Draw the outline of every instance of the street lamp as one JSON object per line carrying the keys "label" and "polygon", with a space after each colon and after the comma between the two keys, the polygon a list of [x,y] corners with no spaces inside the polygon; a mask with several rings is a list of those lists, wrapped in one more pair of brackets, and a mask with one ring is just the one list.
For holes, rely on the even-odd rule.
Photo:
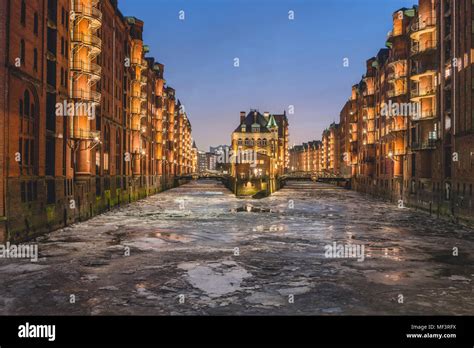
{"label": "street lamp", "polygon": [[388,158],[391,160],[395,162],[395,161],[399,161],[399,160],[395,158],[393,151],[389,151],[387,155],[387,159]]}

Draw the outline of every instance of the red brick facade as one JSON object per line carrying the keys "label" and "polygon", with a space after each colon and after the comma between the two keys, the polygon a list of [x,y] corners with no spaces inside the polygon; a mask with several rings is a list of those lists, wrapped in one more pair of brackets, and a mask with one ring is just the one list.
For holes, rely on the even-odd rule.
{"label": "red brick facade", "polygon": [[[136,18],[123,16],[117,6],[117,1],[65,0],[4,0],[0,5],[0,131],[0,240],[26,240],[38,234],[87,218],[118,205],[144,197],[175,185],[177,176],[191,172],[191,125],[185,112],[176,113],[174,90],[166,85],[163,74],[164,66],[151,57],[146,57],[148,50],[142,39],[144,23]],[[92,116],[81,111],[72,116],[57,114],[58,106],[64,103],[95,105],[95,112]],[[175,126],[175,113],[180,122]]]}

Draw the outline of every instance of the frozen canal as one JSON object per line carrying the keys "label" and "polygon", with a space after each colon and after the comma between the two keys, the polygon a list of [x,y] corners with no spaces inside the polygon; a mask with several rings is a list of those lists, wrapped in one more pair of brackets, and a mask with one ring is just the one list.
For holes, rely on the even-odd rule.
{"label": "frozen canal", "polygon": [[[474,314],[474,230],[431,218],[424,213],[398,207],[352,192],[321,184],[295,183],[265,199],[257,201],[237,199],[217,181],[197,181],[113,211],[90,220],[50,234],[38,241],[40,258],[37,263],[21,260],[0,259],[0,314],[88,315],[127,314],[156,315],[206,315],[279,314],[283,315],[424,314]],[[339,245],[364,247],[363,260],[354,258],[327,257],[325,246]]]}

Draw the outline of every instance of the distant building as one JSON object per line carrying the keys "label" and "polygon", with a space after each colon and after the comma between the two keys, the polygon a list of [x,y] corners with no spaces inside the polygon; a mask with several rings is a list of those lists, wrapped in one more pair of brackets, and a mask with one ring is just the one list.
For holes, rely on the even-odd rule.
{"label": "distant building", "polygon": [[304,144],[295,146],[290,149],[290,163],[289,168],[290,172],[318,172],[321,170],[322,154],[322,141],[312,141]]}
{"label": "distant building", "polygon": [[215,170],[226,174],[230,173],[231,168],[230,163],[230,156],[232,148],[228,145],[220,145],[216,147],[210,147],[210,151],[209,152],[216,155],[216,161]]}
{"label": "distant building", "polygon": [[207,170],[210,171],[216,171],[216,167],[218,155],[214,153],[208,152],[206,154],[206,162]]}
{"label": "distant building", "polygon": [[227,145],[220,145],[216,147],[212,147],[211,145],[209,152],[211,153],[218,154],[228,152],[231,150],[231,146]]}
{"label": "distant building", "polygon": [[198,156],[197,154],[198,162],[198,172],[201,173],[206,171],[207,169],[207,159],[206,152],[202,151],[198,151]]}
{"label": "distant building", "polygon": [[196,173],[198,170],[198,149],[195,142],[193,140],[192,150],[191,148],[192,168],[192,173]]}
{"label": "distant building", "polygon": [[232,176],[242,178],[258,177],[263,176],[271,179],[286,172],[289,164],[288,135],[288,120],[285,113],[281,115],[272,115],[266,111],[263,115],[256,110],[251,110],[248,114],[241,112],[239,125],[232,134],[232,149],[237,158],[246,157],[241,155],[242,153],[251,152],[255,153],[255,158],[251,161],[254,163],[232,163]]}

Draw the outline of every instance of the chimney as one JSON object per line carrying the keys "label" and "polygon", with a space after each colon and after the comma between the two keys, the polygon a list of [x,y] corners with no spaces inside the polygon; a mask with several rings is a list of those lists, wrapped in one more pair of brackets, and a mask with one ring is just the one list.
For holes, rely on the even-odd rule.
{"label": "chimney", "polygon": [[269,120],[269,116],[270,116],[269,112],[264,112],[264,117],[267,122]]}
{"label": "chimney", "polygon": [[240,124],[243,124],[245,120],[246,115],[245,111],[241,111],[240,114]]}

